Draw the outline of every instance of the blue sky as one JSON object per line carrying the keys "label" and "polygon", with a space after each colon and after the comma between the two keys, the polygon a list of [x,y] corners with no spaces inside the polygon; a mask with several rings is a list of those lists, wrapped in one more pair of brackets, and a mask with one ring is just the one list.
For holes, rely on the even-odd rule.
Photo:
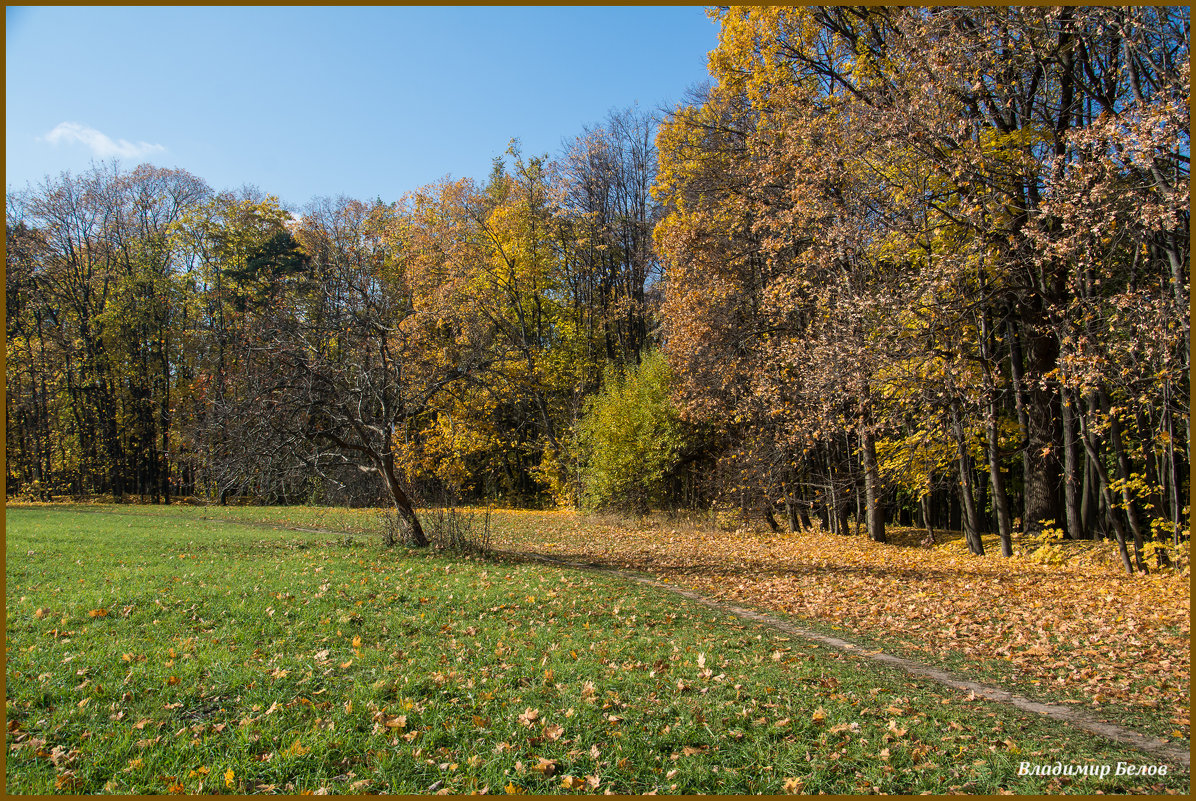
{"label": "blue sky", "polygon": [[697,7],[446,7],[354,8],[272,7],[250,8],[8,8],[6,12],[6,187],[14,189],[115,156],[127,168],[144,161],[190,171],[218,190],[252,184],[297,208],[317,196],[397,199],[402,193],[445,176],[484,178],[511,138],[519,138],[525,154],[557,153],[562,143],[614,111],[634,104],[651,111],[681,102],[687,89],[706,80],[706,53],[715,46],[718,26]]}

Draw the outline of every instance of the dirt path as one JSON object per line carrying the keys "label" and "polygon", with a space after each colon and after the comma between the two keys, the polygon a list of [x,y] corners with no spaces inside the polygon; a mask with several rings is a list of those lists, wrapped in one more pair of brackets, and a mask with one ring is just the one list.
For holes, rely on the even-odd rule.
{"label": "dirt path", "polygon": [[1018,709],[1064,722],[1083,730],[1133,747],[1167,761],[1170,765],[1190,771],[1190,752],[1165,741],[1149,737],[1129,728],[1090,717],[1067,705],[1038,702],[996,687],[966,680],[947,671],[912,660],[869,649],[845,640],[800,627],[788,621],[750,609],[710,599],[695,592],[650,578],[612,568],[526,552],[510,551],[501,554],[572,568],[602,573],[669,592],[723,613],[768,626],[792,635],[900,669],[912,675],[928,678],[940,684],[989,700],[1009,704]]}

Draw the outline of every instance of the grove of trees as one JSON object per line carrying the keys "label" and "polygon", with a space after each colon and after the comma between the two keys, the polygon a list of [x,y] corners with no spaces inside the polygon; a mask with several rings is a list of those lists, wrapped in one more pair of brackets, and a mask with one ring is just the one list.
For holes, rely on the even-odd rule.
{"label": "grove of trees", "polygon": [[718,11],[719,45],[710,55],[711,84],[658,121],[637,109],[613,114],[548,156],[524,156],[514,142],[484,182],[444,180],[391,202],[325,198],[293,211],[256,189],[219,193],[183,170],[105,165],[8,194],[6,206],[7,493],[33,497],[107,495],[167,502],[180,496],[273,503],[393,503],[417,543],[425,542],[415,507],[440,488],[474,499],[630,508],[732,504],[770,523],[886,539],[887,522],[962,530],[973,554],[992,530],[1009,556],[1014,537],[1116,538],[1127,571],[1146,570],[1187,534],[1190,470],[1189,363],[1189,12],[1179,8],[734,8]]}

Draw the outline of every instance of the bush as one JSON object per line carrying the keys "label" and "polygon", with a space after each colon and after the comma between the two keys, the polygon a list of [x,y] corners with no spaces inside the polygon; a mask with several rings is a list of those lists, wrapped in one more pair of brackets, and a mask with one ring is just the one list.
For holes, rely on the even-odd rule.
{"label": "bush", "polygon": [[[458,553],[485,555],[490,553],[491,543],[491,513],[489,508],[479,511],[460,509],[455,499],[442,499],[437,506],[421,511],[420,516],[421,525],[431,546],[439,550],[450,550]],[[386,510],[380,514],[380,528],[384,547],[390,547],[401,542],[412,544],[411,531],[407,522],[394,510]]]}
{"label": "bush", "polygon": [[663,500],[668,475],[676,465],[683,443],[683,429],[676,409],[669,397],[672,376],[662,354],[653,351],[645,354],[639,366],[609,380],[603,390],[592,399],[580,427],[580,442],[583,465],[583,505],[598,509],[624,509],[642,512]]}
{"label": "bush", "polygon": [[429,510],[424,516],[426,532],[431,543],[435,548],[465,554],[488,555],[491,548],[491,512],[489,508],[481,511],[464,510],[453,504]]}

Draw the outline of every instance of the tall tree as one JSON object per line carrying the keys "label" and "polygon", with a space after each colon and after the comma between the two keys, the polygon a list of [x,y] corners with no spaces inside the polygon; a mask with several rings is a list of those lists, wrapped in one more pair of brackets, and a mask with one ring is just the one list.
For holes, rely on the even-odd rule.
{"label": "tall tree", "polygon": [[[844,418],[833,426],[881,435],[913,417],[937,421],[957,443],[956,472],[973,550],[979,552],[976,466],[986,460],[1004,552],[1010,553],[1002,434],[1007,419],[1021,427],[1022,529],[1033,535],[1063,522],[1065,443],[1062,400],[1076,324],[1091,333],[1094,316],[1079,314],[1078,298],[1103,302],[1134,286],[1117,307],[1143,309],[1143,277],[1174,300],[1186,297],[1186,189],[1187,54],[1186,16],[1164,10],[1050,9],[733,9],[717,12],[723,27],[710,65],[717,84],[700,103],[677,111],[661,133],[661,185],[670,213],[656,231],[667,266],[669,345],[688,406],[765,428],[778,418],[801,430],[823,431],[795,386],[822,384],[818,397],[842,397]],[[1108,209],[1119,184],[1140,187],[1137,219],[1094,251],[1112,257],[1101,262],[1079,259],[1088,215]],[[1124,444],[1131,430],[1139,444],[1150,414],[1102,440],[1124,486],[1148,463],[1159,476],[1160,455]],[[759,393],[725,391],[790,364],[773,397],[771,418],[761,415]],[[1117,360],[1156,397],[1172,394],[1170,384],[1129,367],[1138,357],[1124,350]],[[1183,350],[1187,326],[1160,332],[1166,353]],[[712,356],[733,378],[704,380],[700,361]],[[984,431],[989,458],[980,461],[970,454],[974,430]],[[866,437],[857,439],[864,476],[876,476]],[[1092,164],[1116,179],[1095,196]],[[933,364],[893,374],[892,365],[917,365],[919,351]],[[1157,430],[1179,423],[1171,414],[1155,416]],[[857,351],[840,360],[828,356],[854,341]],[[1122,491],[1122,504],[1131,507],[1142,500]],[[1066,197],[1084,197],[1090,206],[1066,205]],[[710,326],[722,318],[724,336],[713,335]],[[888,378],[868,364],[876,356]],[[695,290],[699,271],[710,278]],[[1151,497],[1164,495],[1157,479]]]}

